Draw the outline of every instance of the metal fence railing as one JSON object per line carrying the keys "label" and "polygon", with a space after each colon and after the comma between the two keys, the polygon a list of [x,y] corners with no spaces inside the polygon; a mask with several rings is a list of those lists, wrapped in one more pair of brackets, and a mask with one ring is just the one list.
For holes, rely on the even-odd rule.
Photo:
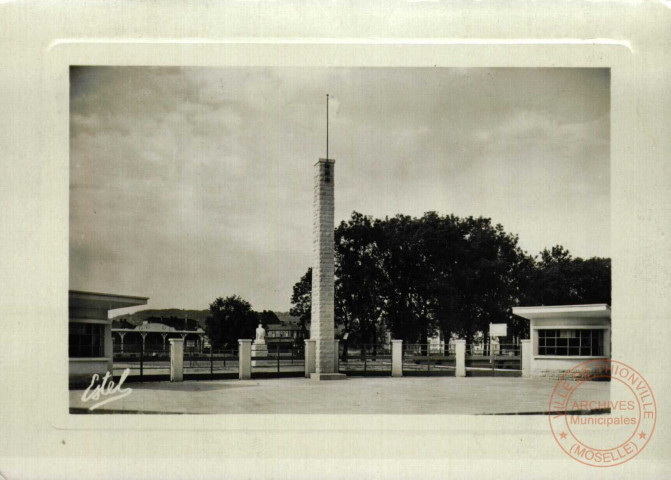
{"label": "metal fence railing", "polygon": [[404,375],[434,375],[453,376],[455,372],[456,362],[455,350],[453,345],[447,345],[443,346],[428,344],[403,344],[402,370]]}
{"label": "metal fence railing", "polygon": [[343,345],[340,346],[339,359],[339,372],[349,375],[391,375],[392,365],[391,346],[387,344],[361,344],[363,345],[350,346],[345,354]]}
{"label": "metal fence railing", "polygon": [[292,345],[284,345],[278,343],[267,345],[267,352],[252,351],[252,378],[278,377],[285,376],[304,376],[305,369],[304,348]]}
{"label": "metal fence railing", "polygon": [[[120,376],[127,368],[129,372],[129,381],[157,380],[165,380],[170,378],[170,350],[165,351],[161,345],[150,345],[144,346],[140,345],[136,348],[124,349],[124,353],[116,351],[113,358],[114,376]],[[210,376],[214,377],[223,375],[238,376],[238,353],[237,348],[186,348],[184,352],[183,371],[185,376],[196,375],[200,378]]]}
{"label": "metal fence railing", "polygon": [[195,374],[201,376],[205,375],[226,374],[230,374],[237,377],[238,371],[238,365],[239,361],[237,348],[208,348],[204,348],[202,352],[196,351],[184,351],[184,375]]}
{"label": "metal fence railing", "polygon": [[[500,343],[466,343],[464,362],[467,376],[521,376],[521,345],[516,343]],[[450,344],[403,344],[401,352],[401,367],[403,376],[455,376],[457,362],[455,346]],[[239,362],[237,344],[232,348],[185,348],[182,371],[185,379],[203,380],[219,378],[237,378],[239,374]],[[170,353],[165,351],[161,345],[140,345],[137,351],[129,350],[114,353],[114,376],[118,378],[125,370],[129,369],[128,381],[166,380],[170,378]],[[267,350],[259,352],[257,348],[252,351],[252,378],[277,378],[287,376],[303,376],[305,372],[305,352],[302,345],[276,344],[267,345]],[[387,376],[392,374],[392,344],[374,344],[350,345],[346,353],[342,344],[338,353],[338,372],[354,376]]]}
{"label": "metal fence railing", "polygon": [[129,369],[129,377],[133,380],[137,378],[142,379],[146,377],[160,375],[170,375],[170,353],[163,350],[163,345],[148,345],[144,346],[142,344],[129,348],[125,348],[123,354],[119,351],[114,351],[113,362],[114,376],[121,375],[125,369]]}
{"label": "metal fence railing", "polygon": [[494,376],[501,375],[499,376],[521,375],[521,348],[519,344],[502,344],[494,343],[488,344],[480,343],[466,344],[466,357],[465,359],[467,374],[472,376],[479,375]]}

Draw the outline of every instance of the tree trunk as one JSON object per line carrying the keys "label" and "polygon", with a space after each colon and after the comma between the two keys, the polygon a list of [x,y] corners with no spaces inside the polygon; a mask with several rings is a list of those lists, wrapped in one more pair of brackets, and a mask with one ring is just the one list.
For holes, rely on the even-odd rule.
{"label": "tree trunk", "polygon": [[373,350],[372,353],[372,359],[376,361],[377,351],[377,344],[376,340],[377,338],[377,334],[375,325],[373,325],[371,329],[371,340]]}
{"label": "tree trunk", "polygon": [[450,355],[450,347],[451,333],[452,332],[448,331],[443,333],[444,351],[444,355]]}
{"label": "tree trunk", "polygon": [[341,357],[341,361],[343,362],[347,362],[348,349],[349,337],[347,330],[345,333],[347,335],[346,339],[342,340],[343,347],[343,351]]}
{"label": "tree trunk", "polygon": [[428,350],[428,334],[423,328],[420,336],[421,350],[421,354],[426,357]]}
{"label": "tree trunk", "polygon": [[361,332],[361,334],[360,339],[359,339],[361,351],[361,360],[363,361],[365,357],[366,342],[368,337],[368,334],[366,330],[365,330]]}

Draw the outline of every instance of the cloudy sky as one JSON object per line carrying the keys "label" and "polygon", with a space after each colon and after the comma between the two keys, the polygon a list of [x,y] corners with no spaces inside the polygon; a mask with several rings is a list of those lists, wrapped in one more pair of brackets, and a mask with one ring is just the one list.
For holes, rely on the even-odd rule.
{"label": "cloudy sky", "polygon": [[196,68],[76,67],[71,69],[70,192],[70,288],[150,297],[149,308],[205,308],[218,296],[239,294],[257,309],[289,310],[292,286],[311,264],[312,165],[325,154],[325,93],[332,94],[329,155],[336,160],[336,222],[348,218],[353,210],[378,217],[400,213],[418,216],[428,211],[490,217],[510,232],[519,234],[521,247],[531,254],[560,243],[578,257],[610,256],[609,70],[603,69],[285,68]]}

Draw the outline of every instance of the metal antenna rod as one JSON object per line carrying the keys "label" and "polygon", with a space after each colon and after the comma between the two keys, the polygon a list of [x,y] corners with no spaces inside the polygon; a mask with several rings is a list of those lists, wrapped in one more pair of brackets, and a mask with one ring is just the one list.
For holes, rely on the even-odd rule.
{"label": "metal antenna rod", "polygon": [[329,117],[329,94],[327,94],[326,97],[326,159],[329,159],[328,148],[328,137]]}

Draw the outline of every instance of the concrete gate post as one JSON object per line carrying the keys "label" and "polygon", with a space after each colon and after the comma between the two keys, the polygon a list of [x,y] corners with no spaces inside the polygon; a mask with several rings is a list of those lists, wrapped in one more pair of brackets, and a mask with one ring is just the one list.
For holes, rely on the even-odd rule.
{"label": "concrete gate post", "polygon": [[316,340],[305,340],[305,378],[311,378],[311,374],[315,372],[316,354]]}
{"label": "concrete gate post", "polygon": [[170,342],[170,382],[179,382],[183,381],[184,346],[184,339],[176,339],[174,338],[169,340]]}
{"label": "concrete gate post", "polygon": [[251,349],[252,339],[239,339],[239,380],[247,379],[251,379]]}
{"label": "concrete gate post", "polygon": [[531,360],[532,356],[531,341],[530,339],[522,339],[520,347],[521,347],[520,356],[522,375],[522,377],[531,377]]}
{"label": "concrete gate post", "polygon": [[456,363],[455,377],[466,377],[466,368],[465,364],[466,348],[466,340],[454,340],[455,349]]}
{"label": "concrete gate post", "polygon": [[402,350],[403,340],[392,340],[392,377],[403,377],[402,366]]}

